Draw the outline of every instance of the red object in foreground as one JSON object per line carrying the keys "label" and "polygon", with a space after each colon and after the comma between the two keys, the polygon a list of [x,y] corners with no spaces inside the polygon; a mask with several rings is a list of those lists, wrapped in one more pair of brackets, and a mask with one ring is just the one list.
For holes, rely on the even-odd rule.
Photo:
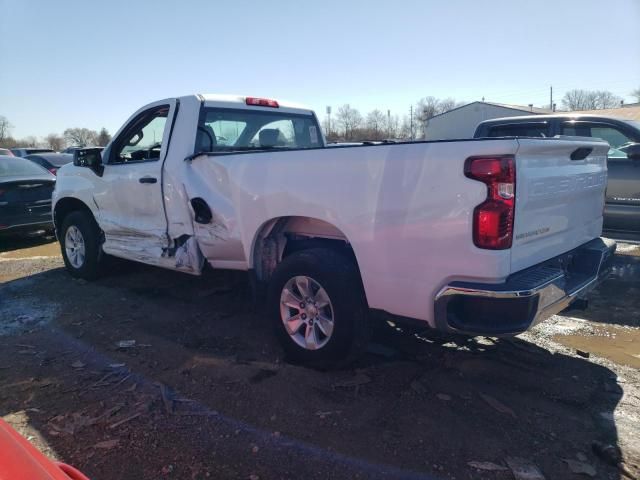
{"label": "red object in foreground", "polygon": [[86,476],[71,466],[50,460],[0,418],[0,480],[89,480]]}

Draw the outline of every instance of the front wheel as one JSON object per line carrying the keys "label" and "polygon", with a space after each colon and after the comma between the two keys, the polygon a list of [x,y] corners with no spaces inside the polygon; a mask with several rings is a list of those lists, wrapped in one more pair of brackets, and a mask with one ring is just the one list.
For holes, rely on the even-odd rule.
{"label": "front wheel", "polygon": [[75,211],[65,216],[60,232],[60,242],[62,255],[66,268],[72,276],[89,280],[98,277],[101,271],[103,256],[100,244],[100,231],[93,218],[88,214],[82,211]]}
{"label": "front wheel", "polygon": [[365,350],[369,337],[369,330],[367,322],[367,308],[360,277],[354,261],[346,255],[324,248],[316,248],[297,252],[285,258],[278,266],[273,274],[269,284],[268,305],[277,336],[288,358],[294,362],[318,368],[335,368],[348,364]]}

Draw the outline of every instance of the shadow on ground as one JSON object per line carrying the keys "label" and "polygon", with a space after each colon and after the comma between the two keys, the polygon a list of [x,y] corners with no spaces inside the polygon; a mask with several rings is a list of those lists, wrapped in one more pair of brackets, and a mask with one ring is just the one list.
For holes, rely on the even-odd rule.
{"label": "shadow on ground", "polygon": [[28,236],[22,236],[4,235],[0,236],[0,253],[8,252],[50,244],[56,241],[55,235],[49,234],[35,234]]}
{"label": "shadow on ground", "polygon": [[243,276],[210,273],[200,278],[118,261],[109,276],[92,284],[70,279],[61,268],[4,284],[0,289],[0,301],[55,307],[55,319],[46,318],[0,339],[0,415],[23,413],[54,451],[95,478],[250,478],[406,478],[509,479],[510,471],[478,471],[467,464],[473,461],[506,465],[507,457],[521,457],[538,466],[548,478],[572,478],[565,460],[579,460],[595,468],[598,479],[623,479],[618,469],[594,454],[592,444],[616,445],[618,440],[613,413],[623,394],[614,371],[586,360],[552,352],[520,339],[454,338],[384,326],[378,329],[372,350],[352,369],[335,372],[318,372],[285,363],[262,313],[253,310]]}

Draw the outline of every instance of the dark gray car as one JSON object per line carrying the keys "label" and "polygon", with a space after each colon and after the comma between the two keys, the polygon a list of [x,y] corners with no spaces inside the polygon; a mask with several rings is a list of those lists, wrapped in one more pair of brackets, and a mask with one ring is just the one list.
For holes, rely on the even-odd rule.
{"label": "dark gray car", "polygon": [[622,240],[633,240],[640,241],[640,122],[595,115],[563,114],[499,118],[481,122],[476,129],[474,138],[498,137],[552,137],[557,135],[595,137],[606,140],[610,145],[608,156],[608,180],[604,218],[604,232],[606,236]]}
{"label": "dark gray car", "polygon": [[53,231],[53,224],[51,210],[51,201],[56,177],[44,168],[26,159],[13,156],[0,156],[0,236],[5,234],[26,233],[40,230]]}

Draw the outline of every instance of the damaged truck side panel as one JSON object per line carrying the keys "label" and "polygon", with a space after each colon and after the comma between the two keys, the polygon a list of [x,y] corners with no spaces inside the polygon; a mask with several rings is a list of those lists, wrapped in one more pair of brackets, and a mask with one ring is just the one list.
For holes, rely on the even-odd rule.
{"label": "damaged truck side panel", "polygon": [[[497,139],[369,145],[326,148],[315,113],[305,107],[252,97],[197,95],[157,101],[140,109],[126,122],[100,156],[77,159],[60,170],[54,196],[54,214],[65,263],[72,274],[88,278],[96,276],[102,253],[198,275],[207,261],[213,268],[252,270],[260,283],[270,286],[267,302],[285,350],[297,360],[318,364],[348,358],[365,337],[363,311],[374,309],[424,322],[433,328],[464,333],[515,334],[586,293],[604,275],[613,244],[600,239],[604,182],[571,182],[576,187],[562,192],[562,203],[530,196],[536,187],[550,191],[559,184],[585,175],[605,179],[607,143],[590,139]],[[591,262],[577,274],[566,275],[567,256]],[[478,210],[488,205],[487,218],[499,211],[500,220],[479,229]],[[75,266],[69,253],[82,248],[87,260]],[[576,149],[586,153],[577,161],[571,158]]]}

